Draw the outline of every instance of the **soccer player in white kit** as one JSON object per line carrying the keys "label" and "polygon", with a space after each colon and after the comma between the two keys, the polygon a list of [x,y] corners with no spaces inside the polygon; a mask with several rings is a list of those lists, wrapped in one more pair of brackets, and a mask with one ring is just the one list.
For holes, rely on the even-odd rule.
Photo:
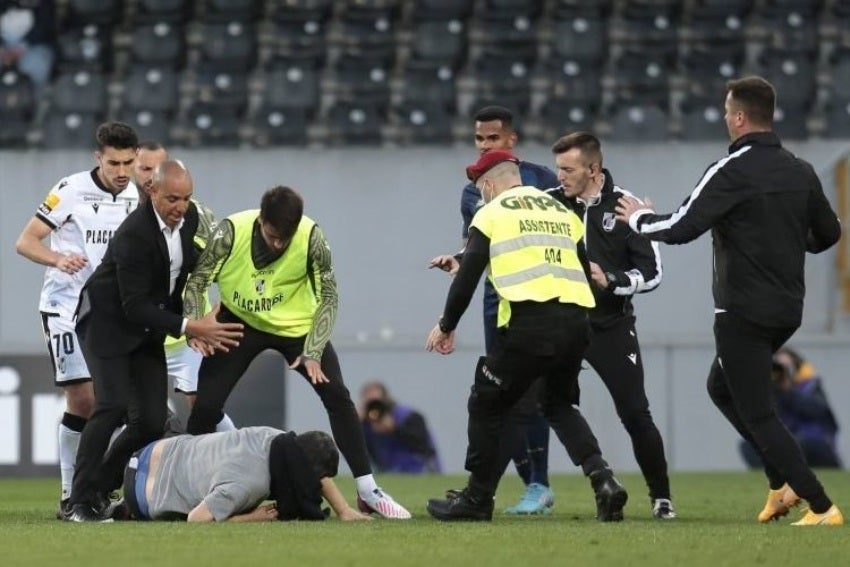
{"label": "soccer player in white kit", "polygon": [[64,389],[66,408],[58,429],[58,441],[62,491],[59,514],[63,513],[70,494],[78,445],[82,430],[93,409],[94,395],[91,378],[76,336],[74,316],[82,286],[101,261],[113,232],[138,205],[138,190],[131,180],[132,170],[138,147],[138,137],[132,127],[119,122],[107,122],[96,128],[96,168],[70,175],[62,179],[51,189],[33,217],[24,228],[16,243],[17,252],[32,261],[47,266],[39,304],[45,339],[53,365],[55,385]]}
{"label": "soccer player in white kit", "polygon": [[[177,338],[166,336],[165,348],[169,379],[176,391],[184,394],[189,411],[193,405],[197,390],[198,372],[203,356],[188,346],[185,336]],[[142,141],[139,145],[139,149],[133,169],[133,179],[139,191],[140,204],[145,202],[152,183],[154,171],[163,162],[169,158],[168,152],[163,145],[155,141]],[[197,247],[204,248],[215,230],[217,223],[213,212],[201,202],[193,198],[192,201],[198,209],[199,217],[198,228],[194,239]],[[217,425],[216,432],[227,431],[237,428],[226,413]],[[185,432],[185,423],[181,423],[180,432]],[[176,414],[185,413],[188,417],[188,411],[184,412],[177,411]]]}

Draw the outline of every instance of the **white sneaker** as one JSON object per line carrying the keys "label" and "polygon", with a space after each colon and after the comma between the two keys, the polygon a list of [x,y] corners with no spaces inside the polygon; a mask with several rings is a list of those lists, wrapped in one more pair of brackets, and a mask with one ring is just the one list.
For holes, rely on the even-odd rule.
{"label": "white sneaker", "polygon": [[366,514],[376,513],[384,518],[391,519],[410,519],[412,516],[410,512],[398,503],[389,495],[379,488],[375,488],[372,492],[366,499],[362,498],[358,493],[357,500],[357,505],[359,510]]}
{"label": "white sneaker", "polygon": [[653,505],[652,514],[654,518],[665,520],[671,520],[676,518],[677,516],[670,499],[659,498],[653,500]]}

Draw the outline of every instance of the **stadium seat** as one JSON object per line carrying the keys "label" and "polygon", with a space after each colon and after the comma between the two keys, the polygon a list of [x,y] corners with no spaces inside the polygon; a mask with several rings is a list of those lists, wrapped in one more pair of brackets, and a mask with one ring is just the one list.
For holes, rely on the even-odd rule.
{"label": "stadium seat", "polygon": [[8,111],[0,108],[0,124],[2,124],[2,128],[0,128],[0,148],[8,149],[17,148],[25,148],[27,145],[27,137],[30,127],[31,119],[22,114],[14,111]]}
{"label": "stadium seat", "polygon": [[262,93],[263,104],[271,108],[278,109],[282,108],[303,113],[310,117],[314,116],[321,100],[320,81],[320,72],[310,65],[299,61],[279,60],[273,62],[267,70]]}
{"label": "stadium seat", "polygon": [[310,61],[313,67],[319,67],[324,66],[327,54],[327,47],[326,30],[331,13],[332,6],[330,0],[286,0],[277,3],[272,13],[272,20],[274,27],[273,52],[275,56],[291,59],[298,59],[304,62]]}
{"label": "stadium seat", "polygon": [[667,120],[667,114],[658,106],[651,104],[637,104],[635,105],[625,105],[617,108],[611,119],[611,129],[610,136],[612,140],[636,142],[657,141],[667,140],[669,135]]}
{"label": "stadium seat", "polygon": [[92,134],[101,120],[101,116],[89,113],[65,112],[51,110],[45,118],[41,125],[41,146],[47,149],[91,149],[93,141]]}
{"label": "stadium seat", "polygon": [[553,97],[564,100],[568,99],[579,104],[595,104],[602,99],[603,91],[601,82],[602,76],[602,71],[600,66],[589,61],[568,59],[561,60],[551,59],[544,63],[543,69],[546,77],[550,80],[550,92]]}
{"label": "stadium seat", "polygon": [[678,31],[681,8],[681,2],[669,0],[664,1],[642,0],[626,0],[622,13],[621,27],[624,35],[623,42],[634,52],[640,51],[665,57],[675,57],[678,46]]}
{"label": "stadium seat", "polygon": [[173,114],[177,111],[179,100],[179,79],[176,70],[166,67],[157,67],[137,66],[132,69],[124,81],[123,108],[134,110],[144,110],[164,112]]}
{"label": "stadium seat", "polygon": [[612,8],[613,0],[556,0],[553,2],[552,13],[557,20],[566,17],[582,16],[589,17],[606,17],[610,15]]}
{"label": "stadium seat", "polygon": [[655,103],[665,107],[669,96],[669,79],[672,69],[671,62],[667,59],[665,54],[648,53],[628,50],[614,61],[616,88],[616,98],[620,101],[627,101],[631,103]]}
{"label": "stadium seat", "polygon": [[599,63],[603,61],[607,55],[608,39],[608,29],[607,20],[600,17],[590,17],[579,15],[563,19],[556,19],[553,24],[552,50],[555,55],[561,58],[575,59]]}
{"label": "stadium seat", "polygon": [[422,102],[416,103],[408,102],[393,107],[393,114],[396,119],[397,127],[397,136],[395,141],[403,145],[437,144],[442,145],[450,144],[452,140],[452,117],[441,104],[433,102]]}
{"label": "stadium seat", "polygon": [[233,108],[239,114],[244,113],[248,105],[248,73],[244,71],[232,71],[226,68],[220,69],[213,65],[202,65],[196,75],[197,101],[216,106],[225,106]]}
{"label": "stadium seat", "polygon": [[259,147],[286,145],[305,145],[308,141],[308,119],[306,114],[297,108],[279,108],[264,106],[256,111],[251,122],[253,131],[251,138],[252,144]]}
{"label": "stadium seat", "polygon": [[163,22],[168,22],[177,24],[186,22],[191,17],[193,9],[193,0],[138,0],[136,3],[136,13],[134,19],[135,24]]}
{"label": "stadium seat", "polygon": [[782,139],[788,139],[803,140],[808,138],[809,134],[808,125],[808,108],[799,107],[783,106],[778,96],[778,99],[774,114],[774,129]]}
{"label": "stadium seat", "polygon": [[589,104],[578,104],[570,97],[554,97],[548,99],[541,108],[539,117],[540,125],[539,142],[549,144],[560,137],[571,132],[580,131],[594,131],[596,122],[596,108]]}
{"label": "stadium seat", "polygon": [[239,21],[245,23],[256,21],[262,14],[263,8],[263,0],[204,0],[201,4],[201,11],[202,19],[206,22],[227,23],[235,21]]}
{"label": "stadium seat", "polygon": [[192,105],[187,114],[187,119],[184,125],[184,141],[186,145],[193,146],[237,147],[240,143],[239,128],[242,120],[238,112],[232,107],[212,105],[207,103],[199,102]]}
{"label": "stadium seat", "polygon": [[753,0],[698,0],[686,13],[688,40],[693,43],[698,43],[707,47],[722,45],[732,42],[744,43],[746,20],[753,7]]}
{"label": "stadium seat", "polygon": [[88,24],[80,27],[72,28],[61,33],[57,39],[57,69],[61,72],[86,69],[92,71],[111,72],[113,64],[112,32],[110,27],[94,24]]}
{"label": "stadium seat", "polygon": [[382,141],[382,126],[384,122],[380,109],[373,105],[342,101],[334,104],[328,114],[328,123],[329,131],[328,142],[332,145],[379,145]]}
{"label": "stadium seat", "polygon": [[819,50],[819,41],[817,15],[802,9],[785,9],[777,6],[774,10],[763,10],[763,22],[767,35],[765,42],[766,46],[778,50],[789,52],[805,53],[812,57],[816,56]]}
{"label": "stadium seat", "polygon": [[768,50],[761,55],[760,62],[762,66],[761,74],[774,85],[777,95],[777,101],[781,104],[788,106],[810,108],[816,97],[816,87],[815,64],[806,54],[782,52]]}
{"label": "stadium seat", "polygon": [[722,104],[718,102],[711,103],[698,100],[696,101],[684,101],[681,105],[681,130],[680,135],[682,139],[693,141],[720,140],[728,138],[728,134],[724,118],[725,110]]}
{"label": "stadium seat", "polygon": [[372,2],[348,3],[345,9],[337,16],[340,30],[340,41],[343,53],[353,56],[366,57],[389,60],[395,58],[396,40],[396,31],[399,23],[398,18],[398,5],[394,2],[383,2],[372,0]]}
{"label": "stadium seat", "polygon": [[482,15],[485,17],[490,17],[500,19],[512,19],[521,16],[531,19],[535,19],[539,17],[543,8],[543,0],[485,0]]}
{"label": "stadium seat", "polygon": [[[17,115],[27,120],[31,119],[37,110],[37,104],[33,87],[29,77],[11,68],[0,70],[0,113],[9,117]],[[6,127],[6,122],[0,122],[3,125],[0,130]]]}
{"label": "stadium seat", "polygon": [[472,13],[474,6],[474,0],[415,0],[412,12],[412,17],[414,22],[425,21],[439,21],[443,22],[455,19],[460,20],[465,20],[469,18]]}
{"label": "stadium seat", "polygon": [[530,105],[531,94],[530,89],[531,67],[528,61],[518,57],[510,57],[506,54],[484,52],[475,62],[472,69],[476,80],[474,94],[479,103],[485,100],[498,104],[497,100],[506,99],[504,106],[510,107],[521,115],[526,113]]}
{"label": "stadium seat", "polygon": [[343,55],[336,63],[334,67],[338,97],[348,101],[356,101],[368,105],[375,105],[383,111],[390,105],[390,77],[393,69],[385,60],[347,55]]}
{"label": "stadium seat", "polygon": [[844,101],[850,100],[850,46],[835,50],[831,55],[829,63],[829,70],[828,74],[831,80],[831,84],[829,89],[830,99]]}
{"label": "stadium seat", "polygon": [[138,63],[160,66],[168,66],[175,69],[182,68],[185,62],[186,56],[185,34],[182,26],[166,22],[159,22],[138,26],[133,29],[130,50],[132,60]]}
{"label": "stadium seat", "polygon": [[107,87],[107,78],[101,74],[82,70],[65,74],[58,77],[53,84],[50,93],[51,107],[60,112],[69,113],[74,112],[78,113],[103,114],[108,109]]}
{"label": "stadium seat", "polygon": [[825,116],[826,126],[824,133],[825,137],[833,139],[841,139],[850,140],[850,99],[846,99],[839,101],[834,101],[829,105]]}
{"label": "stadium seat", "polygon": [[698,99],[708,104],[713,104],[724,95],[726,82],[740,76],[745,57],[745,46],[743,42],[732,41],[722,46],[700,45],[691,46],[690,50],[682,59],[682,66],[686,80],[685,89],[687,96],[692,100]]}
{"label": "stadium seat", "polygon": [[458,18],[445,21],[423,21],[414,25],[411,43],[411,58],[418,61],[428,62],[443,66],[447,66],[454,70],[460,69],[466,57],[468,33],[464,22]]}
{"label": "stadium seat", "polygon": [[170,132],[173,119],[173,114],[170,112],[150,109],[124,107],[118,115],[119,120],[128,124],[135,130],[141,140],[155,140],[165,145],[171,144],[171,136]]}
{"label": "stadium seat", "polygon": [[64,28],[77,27],[92,24],[110,27],[116,24],[123,18],[124,2],[117,0],[67,0],[67,12],[65,20]]}
{"label": "stadium seat", "polygon": [[252,69],[256,63],[257,53],[257,37],[255,27],[251,22],[234,20],[223,23],[212,23],[208,22],[201,25],[201,41],[200,50],[202,61],[213,63],[217,69],[228,69],[232,71],[246,71]]}
{"label": "stadium seat", "polygon": [[454,71],[450,67],[409,61],[403,73],[403,78],[399,91],[400,96],[403,101],[414,103],[434,102],[440,104],[448,113],[455,114],[457,106],[457,89]]}
{"label": "stadium seat", "polygon": [[527,64],[533,64],[538,54],[538,23],[531,16],[522,14],[507,18],[498,17],[490,14],[486,14],[479,19],[478,29],[484,34],[481,45],[482,50],[497,58],[520,58]]}

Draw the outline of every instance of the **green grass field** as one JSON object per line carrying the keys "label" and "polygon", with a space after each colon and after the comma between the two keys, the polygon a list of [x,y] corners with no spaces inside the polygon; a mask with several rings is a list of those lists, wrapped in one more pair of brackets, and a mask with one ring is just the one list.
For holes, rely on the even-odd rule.
{"label": "green grass field", "polygon": [[[850,565],[850,550],[847,527],[798,528],[788,525],[802,514],[796,509],[782,521],[763,526],[754,521],[768,489],[762,475],[754,473],[676,474],[671,478],[679,519],[663,523],[651,518],[643,479],[636,474],[619,476],[631,493],[624,523],[602,524],[593,519],[595,509],[587,480],[577,474],[553,477],[556,500],[555,511],[549,516],[517,518],[497,514],[492,523],[443,524],[428,518],[424,504],[429,497],[440,496],[446,488],[463,486],[463,477],[419,477],[381,476],[384,487],[415,513],[412,522],[378,520],[364,524],[343,522],[194,525],[182,523],[119,523],[99,525],[76,525],[54,520],[58,480],[0,480],[0,565],[11,566],[179,565],[230,566],[290,565],[377,566],[500,566],[587,565],[651,566]],[[819,474],[831,496],[845,513],[850,511],[850,473],[824,471]],[[497,511],[513,503],[522,490],[515,474],[504,479],[497,502]],[[338,481],[346,494],[353,493],[353,480],[344,477]]]}

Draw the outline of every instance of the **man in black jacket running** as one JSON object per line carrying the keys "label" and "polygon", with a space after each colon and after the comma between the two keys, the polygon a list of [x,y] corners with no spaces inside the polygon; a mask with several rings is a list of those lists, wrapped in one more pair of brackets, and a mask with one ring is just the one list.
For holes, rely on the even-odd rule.
{"label": "man in black jacket running", "polygon": [[674,214],[656,215],[650,204],[625,195],[618,202],[617,217],[643,236],[673,244],[687,243],[711,228],[713,245],[716,356],[707,381],[711,399],[737,431],[761,453],[770,485],[767,503],[757,519],[764,523],[783,516],[803,497],[811,506],[805,516],[793,525],[843,525],[843,517],[807,464],[800,448],[778,417],[772,401],[771,365],[773,353],[791,337],[801,323],[805,290],[804,271],[805,254],[822,252],[839,241],[841,226],[811,165],[783,148],[772,127],[776,93],[771,84],[759,77],[749,77],[728,82],[725,119],[732,143],[727,156],[711,165],[688,198]]}

